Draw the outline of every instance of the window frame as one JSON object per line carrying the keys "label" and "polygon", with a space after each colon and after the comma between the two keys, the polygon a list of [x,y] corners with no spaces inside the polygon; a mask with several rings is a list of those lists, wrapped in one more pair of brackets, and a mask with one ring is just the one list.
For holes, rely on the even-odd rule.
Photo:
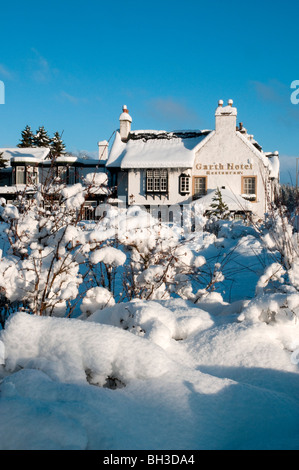
{"label": "window frame", "polygon": [[168,194],[168,169],[145,169],[145,190],[147,194]]}
{"label": "window frame", "polygon": [[68,167],[67,178],[67,183],[68,185],[72,185],[76,184],[76,168],[74,166],[70,166]]}
{"label": "window frame", "polygon": [[[242,176],[241,187],[241,191],[242,197],[247,197],[250,202],[257,202],[257,176],[252,176]],[[254,192],[246,192],[245,190],[246,184],[246,180],[254,180]],[[254,194],[255,198],[254,199],[249,196],[253,196]]]}
{"label": "window frame", "polygon": [[76,184],[77,178],[77,170],[76,166],[75,166],[67,164],[65,165],[58,165],[57,168],[57,177],[61,180],[61,184],[63,184],[67,185],[67,186]]}
{"label": "window frame", "polygon": [[68,171],[67,166],[67,165],[58,165],[57,168],[56,173],[57,171],[57,177],[60,181],[61,184],[67,184]]}
{"label": "window frame", "polygon": [[[26,166],[24,165],[16,165],[15,170],[15,184],[18,185],[25,185],[26,183]],[[21,175],[22,173],[23,179],[22,177],[23,181],[21,182],[18,181],[18,175]]]}
{"label": "window frame", "polygon": [[[207,176],[202,176],[198,175],[193,177],[193,184],[192,195],[194,200],[199,199],[207,194]],[[198,179],[202,179],[204,182],[204,189],[203,193],[197,193],[195,192],[196,186],[196,180]]]}
{"label": "window frame", "polygon": [[38,168],[30,165],[30,166],[25,167],[25,177],[26,185],[30,186],[35,185],[38,183]]}
{"label": "window frame", "polygon": [[190,194],[191,190],[191,179],[190,175],[184,174],[184,173],[180,175],[179,180],[179,193],[183,195]]}

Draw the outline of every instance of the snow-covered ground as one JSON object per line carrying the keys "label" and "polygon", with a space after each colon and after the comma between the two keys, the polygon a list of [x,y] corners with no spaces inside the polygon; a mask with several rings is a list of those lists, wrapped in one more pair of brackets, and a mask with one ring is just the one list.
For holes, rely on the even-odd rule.
{"label": "snow-covered ground", "polygon": [[[256,295],[256,287],[266,267],[270,265],[270,257],[253,229],[238,224],[230,234],[231,225],[224,223],[217,239],[208,237],[199,254],[205,257],[208,266],[220,261],[224,278],[217,291],[197,303],[179,298],[163,300],[138,300],[113,304],[102,310],[95,309],[87,319],[84,313],[76,318],[42,317],[21,312],[11,315],[0,335],[0,449],[175,450],[228,449],[299,449],[299,324],[296,315],[289,315],[284,303],[287,297],[289,309],[299,314],[299,295],[292,291],[283,298],[273,292]],[[277,321],[263,321],[263,313],[268,307],[277,312]]]}
{"label": "snow-covered ground", "polygon": [[[299,449],[299,378],[297,362],[284,343],[285,330],[259,322],[238,321],[238,314],[231,305],[214,315],[183,300],[169,300],[157,302],[132,302],[126,306],[118,305],[94,314],[88,321],[32,316],[22,313],[12,316],[2,336],[5,347],[6,367],[1,369],[2,379],[0,401],[0,449],[90,449],[129,450],[260,449]],[[127,331],[116,326],[120,319],[128,322]],[[298,329],[291,334],[298,339]]]}

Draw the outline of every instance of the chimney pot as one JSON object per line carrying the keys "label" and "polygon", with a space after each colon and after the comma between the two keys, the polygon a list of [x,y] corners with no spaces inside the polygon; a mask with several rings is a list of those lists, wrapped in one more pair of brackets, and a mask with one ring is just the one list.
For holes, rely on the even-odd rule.
{"label": "chimney pot", "polygon": [[103,141],[98,142],[99,154],[99,160],[102,161],[106,161],[108,158],[108,145],[109,145],[108,141],[105,140]]}
{"label": "chimney pot", "polygon": [[129,133],[130,135],[132,119],[130,115],[126,105],[123,105],[122,109],[122,113],[119,118],[120,122],[120,130],[121,140],[125,143],[128,139]]}
{"label": "chimney pot", "polygon": [[228,106],[222,107],[223,101],[219,100],[218,104],[218,108],[216,109],[215,116],[215,130],[217,134],[223,132],[228,133],[237,132],[237,121],[236,123],[237,112],[236,108],[232,108],[233,100],[228,100]]}

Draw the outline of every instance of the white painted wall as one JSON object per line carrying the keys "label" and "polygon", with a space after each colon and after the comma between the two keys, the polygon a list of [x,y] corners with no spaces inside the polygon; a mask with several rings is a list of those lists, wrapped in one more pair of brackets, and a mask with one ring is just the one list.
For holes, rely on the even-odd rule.
{"label": "white painted wall", "polygon": [[[128,182],[127,186],[128,190],[128,205],[151,205],[155,206],[162,205],[172,205],[185,203],[192,201],[191,195],[181,195],[179,192],[179,176],[183,173],[185,174],[188,170],[191,176],[191,170],[181,169],[168,169],[168,188],[169,190],[167,195],[157,195],[153,196],[149,194],[146,194],[145,188],[146,180],[146,170],[136,170],[129,170],[128,175]],[[125,196],[124,186],[118,188],[118,196]]]}
{"label": "white painted wall", "polygon": [[263,217],[267,209],[266,199],[265,195],[268,176],[268,169],[258,155],[255,149],[245,143],[241,135],[236,129],[236,116],[230,116],[222,115],[216,117],[216,130],[213,136],[199,151],[196,155],[193,170],[193,177],[207,177],[207,188],[208,192],[223,187],[230,190],[237,195],[242,195],[242,177],[251,177],[255,176],[257,184],[256,202],[252,201],[256,209],[256,213],[259,217]]}
{"label": "white painted wall", "polygon": [[181,195],[179,191],[179,176],[187,171],[182,169],[168,169],[169,181],[169,188],[168,195],[157,196],[145,195],[146,170],[128,170],[128,180],[118,186],[118,195],[123,198],[127,197],[128,205],[149,205],[153,206],[164,205],[188,204],[193,200],[193,177],[207,177],[207,193],[219,188],[224,187],[239,196],[243,194],[242,177],[256,177],[256,202],[252,201],[254,205],[256,215],[263,218],[267,208],[266,188],[270,187],[268,176],[267,157],[261,156],[258,150],[249,142],[248,138],[243,136],[236,129],[237,110],[230,104],[224,108],[221,104],[217,109],[215,115],[215,130],[213,134],[195,155],[193,168],[188,170],[192,178],[191,185],[191,194]]}

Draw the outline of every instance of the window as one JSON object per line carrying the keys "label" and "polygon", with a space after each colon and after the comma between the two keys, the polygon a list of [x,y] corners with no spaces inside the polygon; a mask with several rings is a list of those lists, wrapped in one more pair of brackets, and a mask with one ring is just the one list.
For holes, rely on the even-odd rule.
{"label": "window", "polygon": [[37,168],[30,166],[30,167],[28,166],[27,168],[26,181],[28,185],[33,185],[37,184]]}
{"label": "window", "polygon": [[68,184],[71,185],[75,184],[76,175],[75,168],[76,167],[69,167]]}
{"label": "window", "polygon": [[190,177],[184,174],[180,176],[180,193],[182,194],[186,194],[190,193]]}
{"label": "window", "polygon": [[166,170],[161,170],[160,173],[160,191],[163,192],[167,192],[167,188],[168,184],[167,185],[168,179],[168,175]]}
{"label": "window", "polygon": [[10,173],[3,170],[0,173],[0,186],[11,186],[11,175]]}
{"label": "window", "polygon": [[60,181],[62,184],[66,184],[67,176],[67,168],[62,166],[61,166],[57,168],[57,175],[60,180]]}
{"label": "window", "polygon": [[255,177],[244,177],[243,182],[244,193],[249,195],[254,194],[256,194],[255,187]]}
{"label": "window", "polygon": [[167,170],[147,170],[146,173],[146,192],[151,193],[151,192],[156,193],[166,193],[168,189],[168,175]]}
{"label": "window", "polygon": [[154,180],[153,178],[154,186],[154,192],[159,192],[160,190],[160,174],[159,170],[155,170],[154,173]]}
{"label": "window", "polygon": [[193,188],[194,197],[195,199],[203,196],[206,195],[206,177],[195,177],[194,180],[194,190]]}
{"label": "window", "polygon": [[95,211],[97,204],[95,201],[86,201],[83,208],[82,215],[82,219],[87,221],[90,220],[95,220]]}
{"label": "window", "polygon": [[152,192],[153,190],[153,172],[152,170],[148,170],[146,174],[146,191],[148,192]]}
{"label": "window", "polygon": [[25,166],[17,166],[16,169],[16,184],[25,184]]}
{"label": "window", "polygon": [[251,200],[256,200],[256,177],[243,177],[242,180],[242,195],[243,195]]}

